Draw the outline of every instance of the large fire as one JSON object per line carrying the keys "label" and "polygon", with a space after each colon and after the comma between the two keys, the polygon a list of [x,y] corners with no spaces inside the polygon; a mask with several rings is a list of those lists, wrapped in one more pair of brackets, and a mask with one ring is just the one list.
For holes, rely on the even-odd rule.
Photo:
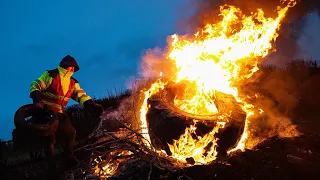
{"label": "large fire", "polygon": [[[290,7],[294,6],[296,2],[293,0],[281,0],[281,5],[274,10],[276,14],[275,18],[266,18],[262,9],[257,9],[257,12],[253,12],[249,15],[243,14],[239,8],[227,5],[220,6],[220,12],[221,20],[214,24],[208,24],[201,30],[191,36],[180,36],[176,34],[172,35],[169,39],[167,51],[164,55],[164,61],[170,61],[174,66],[169,68],[174,70],[169,72],[158,72],[158,77],[147,90],[141,90],[141,97],[143,97],[139,116],[141,133],[144,138],[144,144],[151,148],[152,144],[148,129],[147,113],[150,107],[147,100],[152,96],[160,92],[170,83],[184,83],[185,86],[177,91],[174,100],[174,105],[181,110],[190,114],[205,115],[214,115],[219,111],[214,102],[218,92],[233,96],[246,114],[244,130],[235,147],[229,149],[228,153],[240,150],[243,151],[247,148],[251,148],[258,143],[252,138],[248,129],[251,119],[264,113],[265,110],[257,108],[245,100],[246,95],[239,94],[239,90],[241,83],[250,78],[253,74],[259,70],[258,65],[272,50],[273,44],[278,36],[278,31],[285,16]],[[216,126],[208,133],[203,136],[198,136],[194,138],[196,127],[197,119],[194,119],[194,124],[186,128],[185,133],[181,135],[179,139],[174,140],[173,144],[168,144],[172,154],[171,158],[175,159],[179,164],[186,164],[183,166],[188,166],[187,159],[192,157],[195,164],[206,164],[215,160],[218,153],[216,149],[217,145],[217,139],[214,135],[226,126],[229,120],[227,114],[222,114],[217,118]],[[167,156],[163,151],[159,151],[159,155],[163,156]],[[148,59],[148,55],[144,58]]]}
{"label": "large fire", "polygon": [[[213,24],[207,24],[203,29],[192,36],[180,36],[176,34],[172,35],[169,41],[168,51],[166,57],[168,61],[172,61],[175,66],[174,73],[164,75],[159,71],[159,79],[151,85],[151,88],[144,92],[144,102],[141,107],[140,118],[144,133],[145,138],[150,141],[147,125],[146,117],[146,113],[148,109],[147,99],[161,90],[170,82],[178,83],[183,82],[188,82],[185,87],[178,92],[174,100],[175,106],[184,111],[193,114],[205,115],[216,114],[218,110],[214,102],[215,97],[217,92],[233,95],[242,108],[246,115],[244,131],[238,143],[234,148],[229,150],[229,153],[238,150],[243,150],[250,145],[250,135],[248,130],[248,126],[251,118],[264,112],[264,110],[255,108],[253,105],[245,101],[238,91],[242,81],[251,77],[255,72],[259,70],[258,65],[261,60],[272,50],[272,45],[278,36],[277,32],[289,8],[295,5],[295,1],[282,1],[283,5],[276,8],[277,17],[273,18],[266,18],[262,9],[258,9],[257,12],[247,15],[243,14],[240,9],[233,6],[224,5],[220,7],[220,14],[222,18],[220,22]],[[193,138],[191,134],[195,132],[195,126],[188,127],[182,136],[169,146],[172,153],[172,157],[183,163],[186,163],[186,158],[191,157],[195,160],[195,164],[205,164],[211,162],[217,158],[215,133],[224,127],[226,121],[221,122],[217,122],[217,126],[209,133],[203,137]],[[208,144],[212,144],[208,151]],[[220,118],[228,118],[226,115]]]}

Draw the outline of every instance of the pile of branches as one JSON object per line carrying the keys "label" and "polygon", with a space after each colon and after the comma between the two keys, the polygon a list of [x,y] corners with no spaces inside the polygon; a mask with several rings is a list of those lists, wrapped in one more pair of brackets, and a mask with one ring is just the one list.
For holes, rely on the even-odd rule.
{"label": "pile of branches", "polygon": [[[85,151],[90,152],[90,155],[83,160],[70,170],[64,173],[63,178],[66,179],[112,179],[123,179],[120,177],[125,177],[128,173],[128,166],[136,166],[132,164],[146,165],[149,167],[147,172],[148,176],[140,179],[152,179],[151,176],[153,170],[165,172],[174,172],[179,170],[178,166],[173,166],[173,159],[160,157],[155,147],[146,139],[145,139],[141,133],[141,129],[135,130],[117,120],[114,120],[124,128],[117,132],[109,132],[101,126],[85,140],[77,144],[81,147],[75,149],[75,151]],[[86,144],[83,146],[80,144]]]}

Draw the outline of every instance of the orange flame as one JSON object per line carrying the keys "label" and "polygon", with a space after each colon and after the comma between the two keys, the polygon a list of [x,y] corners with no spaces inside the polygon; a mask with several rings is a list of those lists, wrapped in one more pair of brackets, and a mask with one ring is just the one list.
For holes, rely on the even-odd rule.
{"label": "orange flame", "polygon": [[[140,128],[142,132],[142,136],[143,136],[145,141],[144,144],[148,147],[150,147],[151,142],[149,134],[148,125],[146,117],[147,112],[149,108],[148,104],[147,106],[147,101],[151,95],[156,93],[160,91],[160,90],[165,88],[164,87],[165,84],[160,81],[155,82],[157,83],[152,84],[152,85],[149,90],[148,90],[144,92],[144,96],[143,105],[140,110],[140,121],[141,123]],[[161,76],[161,73],[160,74]]]}
{"label": "orange flame", "polygon": [[[191,37],[186,36],[172,35],[170,41],[168,49],[169,49],[166,59],[174,62],[176,71],[172,74],[160,72],[161,79],[152,84],[151,88],[144,92],[144,99],[140,113],[140,120],[142,125],[145,138],[150,142],[147,125],[146,114],[148,110],[147,99],[151,96],[158,93],[169,82],[179,83],[180,82],[189,82],[185,88],[180,91],[181,95],[175,97],[174,102],[175,106],[184,111],[190,113],[202,115],[216,114],[219,111],[214,103],[214,99],[217,92],[233,95],[247,115],[245,122],[245,129],[236,147],[229,151],[229,153],[238,150],[244,150],[250,136],[248,129],[248,125],[252,117],[264,112],[262,109],[257,109],[251,104],[245,101],[243,97],[239,95],[238,90],[242,81],[250,78],[253,74],[259,70],[258,65],[262,58],[268,55],[272,49],[272,44],[278,36],[277,32],[289,8],[295,5],[295,0],[282,0],[281,2],[287,4],[282,7],[277,7],[277,18],[265,18],[263,9],[258,9],[256,13],[253,13],[249,16],[243,14],[240,9],[233,6],[224,5],[220,7],[220,15],[223,19],[215,24],[207,24],[204,29],[198,32]],[[174,141],[174,144],[169,146],[172,153],[172,157],[183,163],[186,163],[186,158],[193,157],[196,164],[204,164],[214,161],[217,154],[215,148],[217,139],[213,136],[226,124],[221,122],[217,122],[217,126],[209,133],[202,137],[193,138],[191,134],[195,132],[195,126],[188,127],[179,139]],[[210,142],[212,144],[209,150],[207,149]],[[219,117],[227,119],[227,115]]]}
{"label": "orange flame", "polygon": [[183,163],[187,163],[186,159],[187,157],[192,158],[195,162],[195,164],[205,164],[212,161],[216,159],[217,152],[215,148],[216,148],[216,140],[214,136],[218,131],[219,129],[224,127],[225,123],[223,121],[222,123],[218,123],[212,131],[208,133],[203,137],[199,136],[198,135],[196,140],[190,135],[195,133],[196,129],[195,125],[191,125],[190,128],[187,128],[184,134],[180,136],[179,140],[174,140],[173,146],[169,144],[170,151],[173,153],[172,157]]}
{"label": "orange flame", "polygon": [[117,158],[119,159],[112,160],[112,158],[117,157],[123,156],[130,155],[133,153],[129,151],[121,151],[123,152],[113,151],[115,152],[110,152],[108,155],[109,159],[105,160],[104,157],[99,156],[93,160],[96,165],[95,164],[94,170],[94,174],[101,178],[108,178],[114,176],[114,175],[117,171],[119,167],[119,164],[125,160],[127,159],[125,159]]}

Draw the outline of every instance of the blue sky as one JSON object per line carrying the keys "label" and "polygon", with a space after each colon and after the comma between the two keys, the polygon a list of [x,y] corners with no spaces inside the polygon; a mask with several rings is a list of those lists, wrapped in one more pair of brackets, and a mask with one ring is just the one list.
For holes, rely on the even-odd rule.
{"label": "blue sky", "polygon": [[13,117],[16,110],[21,106],[31,102],[29,95],[30,82],[38,77],[47,69],[55,69],[63,56],[70,54],[75,57],[80,67],[80,71],[74,74],[82,87],[90,95],[96,97],[107,96],[107,90],[125,88],[126,81],[136,74],[142,50],[157,46],[165,46],[166,36],[175,33],[175,25],[181,15],[181,7],[185,2],[181,0],[103,0],[62,0],[50,1],[34,0],[30,1],[18,0],[7,1],[3,0],[0,3],[0,20],[1,24],[0,33],[0,56],[2,67],[1,74],[1,91],[2,97],[0,123],[0,139],[11,139],[11,132],[13,128]]}
{"label": "blue sky", "polygon": [[[125,84],[132,76],[136,75],[142,51],[156,46],[165,47],[167,36],[176,32],[176,25],[189,13],[183,10],[186,0],[124,0],[60,0],[50,1],[34,0],[30,1],[20,0],[0,0],[0,7],[0,56],[2,67],[1,74],[1,92],[2,98],[0,120],[0,138],[6,140],[11,139],[11,132],[14,127],[13,118],[15,111],[21,106],[31,102],[29,95],[30,82],[35,79],[47,69],[55,69],[63,56],[70,54],[76,58],[81,70],[74,75],[89,95],[95,97],[102,97],[107,95],[107,91],[116,88],[126,88]],[[316,16],[312,16],[310,21],[311,25],[306,29],[307,34],[300,42],[317,48],[320,36],[315,36],[314,29],[320,30],[319,25],[315,26],[319,21]],[[320,57],[319,49],[311,48],[309,54],[315,57]]]}

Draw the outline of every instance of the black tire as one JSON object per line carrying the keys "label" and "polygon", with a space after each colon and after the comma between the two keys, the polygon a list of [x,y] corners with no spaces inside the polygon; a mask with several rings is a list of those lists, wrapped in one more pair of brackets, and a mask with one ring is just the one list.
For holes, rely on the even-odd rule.
{"label": "black tire", "polygon": [[[234,146],[240,138],[243,132],[246,118],[246,113],[242,110],[240,105],[232,95],[225,94],[221,92],[217,92],[216,95],[215,103],[219,112],[217,114],[209,115],[203,115],[191,114],[181,110],[174,105],[174,99],[175,95],[170,90],[167,86],[166,88],[148,99],[148,103],[149,109],[147,113],[147,117],[149,125],[149,132],[153,141],[154,146],[158,148],[166,151],[169,156],[171,153],[167,144],[168,143],[173,144],[172,140],[180,137],[184,132],[186,127],[193,123],[192,119],[196,119],[200,121],[197,129],[199,134],[204,134],[210,131],[215,126],[217,122],[227,122],[224,128],[219,131],[216,136],[219,137],[218,147],[219,155],[224,156],[229,148]],[[226,116],[226,118],[221,119],[219,116]]]}
{"label": "black tire", "polygon": [[[170,91],[170,87],[167,87],[156,95],[150,98],[149,100],[152,101],[159,101],[161,104],[162,109],[166,109],[177,116],[183,117],[187,117],[191,119],[196,119],[202,121],[229,122],[238,124],[242,124],[245,119],[246,113],[241,109],[240,105],[232,95],[225,94],[221,92],[217,92],[216,94],[216,98],[214,102],[218,110],[218,113],[211,115],[204,115],[192,114],[181,110],[174,105],[174,100],[175,94]],[[222,116],[227,116],[227,118],[218,118]]]}
{"label": "black tire", "polygon": [[43,124],[37,124],[31,123],[25,120],[26,118],[35,116],[35,114],[37,111],[33,104],[28,104],[21,106],[16,112],[14,118],[14,123],[17,129],[17,130],[21,130],[27,133],[38,136],[47,136],[53,134],[57,130],[59,123],[58,117],[56,113],[50,110],[46,110],[50,116],[49,121]]}

